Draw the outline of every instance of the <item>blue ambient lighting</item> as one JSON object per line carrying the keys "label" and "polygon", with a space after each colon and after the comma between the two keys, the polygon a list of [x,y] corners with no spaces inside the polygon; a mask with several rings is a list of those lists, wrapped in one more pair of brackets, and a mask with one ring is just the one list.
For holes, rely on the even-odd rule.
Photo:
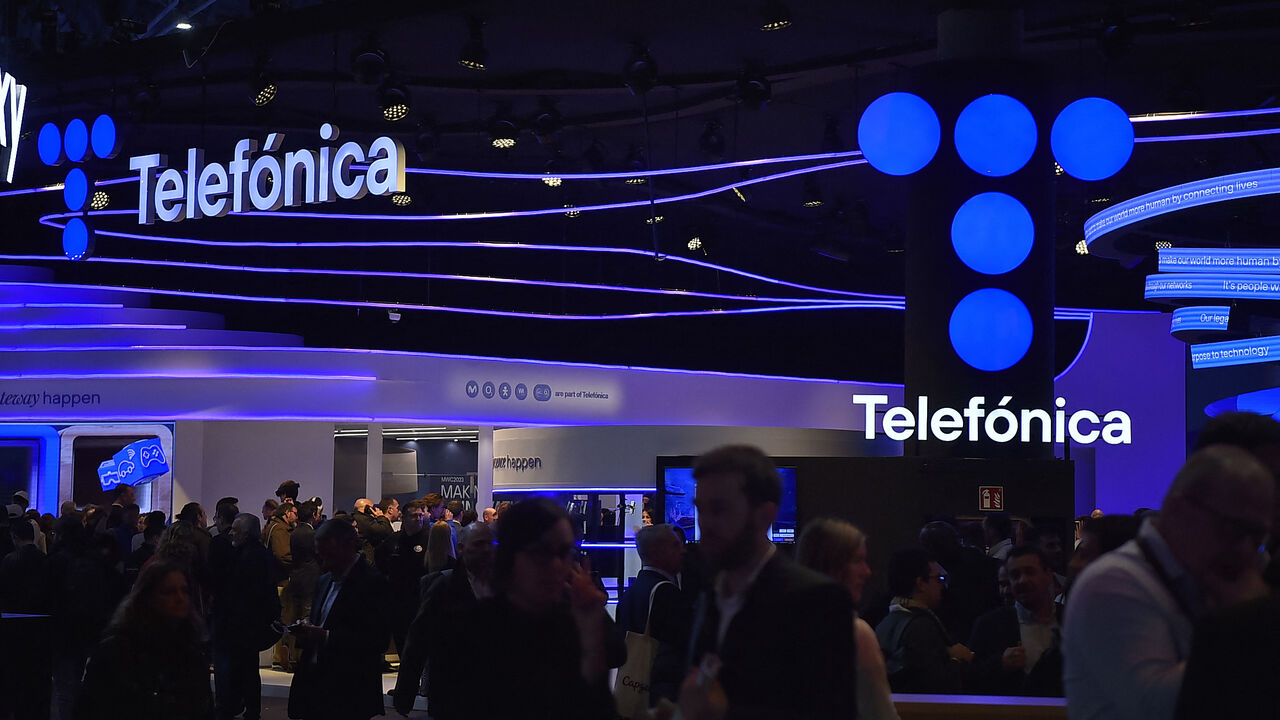
{"label": "blue ambient lighting", "polygon": [[71,218],[63,229],[62,237],[64,254],[71,260],[80,260],[87,256],[92,254],[94,242],[93,238],[94,232],[81,218]]}
{"label": "blue ambient lighting", "polygon": [[1209,403],[1205,408],[1206,415],[1214,417],[1226,412],[1242,411],[1255,413],[1275,417],[1280,414],[1280,387],[1275,387],[1244,393]]}
{"label": "blue ambient lighting", "polygon": [[1078,179],[1089,181],[1101,180],[1112,176],[1125,166],[1132,154],[1134,143],[1134,129],[1126,113],[1112,101],[1097,97],[1089,97],[1076,100],[1061,111],[1052,126],[1050,140],[1054,157],[1066,173]]}
{"label": "blue ambient lighting", "polygon": [[1193,369],[1233,366],[1269,362],[1280,360],[1280,337],[1269,336],[1260,338],[1192,345],[1190,349]]}
{"label": "blue ambient lighting", "polygon": [[67,159],[73,162],[82,162],[86,157],[89,144],[89,133],[88,128],[84,121],[77,118],[68,123],[65,132],[65,150]]}
{"label": "blue ambient lighting", "polygon": [[83,211],[89,200],[89,181],[83,169],[78,167],[73,167],[68,173],[64,182],[63,190],[64,200],[68,209],[74,212]]}
{"label": "blue ambient lighting", "polygon": [[949,331],[952,347],[964,362],[975,369],[992,372],[1008,369],[1021,360],[1029,349],[1033,334],[1032,318],[1024,303],[1016,296],[1002,289],[986,288],[971,292],[957,304],[950,318]]}
{"label": "blue ambient lighting", "polygon": [[937,114],[927,101],[915,94],[903,92],[893,92],[881,96],[870,104],[859,120],[858,131],[858,143],[865,159],[876,169],[885,174],[899,176],[912,174],[924,168],[935,156],[940,145],[941,129]]}
{"label": "blue ambient lighting", "polygon": [[1153,136],[1134,139],[1136,143],[1175,142],[1222,139],[1232,139],[1280,134],[1280,128],[1271,128],[1243,131],[1177,135],[1169,136]]}
{"label": "blue ambient lighting", "polygon": [[1172,314],[1170,332],[1175,333],[1183,331],[1225,331],[1229,328],[1230,306],[1189,306],[1175,309]]}
{"label": "blue ambient lighting", "polygon": [[1198,272],[1211,271],[1221,273],[1257,273],[1280,272],[1280,249],[1222,249],[1200,248],[1165,248],[1158,251],[1158,270],[1162,272]]}
{"label": "blue ambient lighting", "polygon": [[1133,123],[1172,121],[1206,119],[1243,117],[1264,115],[1280,113],[1280,108],[1262,108],[1255,109],[1232,111],[1172,113],[1163,113],[1134,116],[1129,119]]}
{"label": "blue ambient lighting", "polygon": [[32,492],[32,507],[36,508],[42,513],[56,513],[58,509],[58,494],[60,459],[60,436],[57,429],[49,425],[0,423],[0,439],[15,440],[33,440],[37,447],[37,457],[32,457],[32,464],[38,468],[38,475],[35,488],[24,488]]}
{"label": "blue ambient lighting", "polygon": [[1007,194],[999,192],[985,192],[974,196],[965,202],[956,213],[951,226],[952,244],[959,258],[972,270],[989,275],[1004,274],[1017,268],[1028,256],[1034,243],[1034,224],[1030,213],[1020,201]]}
{"label": "blue ambient lighting", "polygon": [[494,487],[491,492],[496,493],[562,492],[581,493],[605,493],[609,492],[621,494],[655,493],[655,487],[601,487],[579,486],[541,486],[539,487]]}
{"label": "blue ambient lighting", "polygon": [[1280,168],[1273,167],[1264,169],[1214,177],[1170,187],[1140,196],[1114,205],[1088,218],[1084,224],[1085,241],[1090,244],[1099,237],[1123,227],[1175,211],[1223,201],[1280,193]]}
{"label": "blue ambient lighting", "polygon": [[102,159],[110,159],[115,157],[120,148],[120,139],[115,122],[111,116],[103,114],[95,118],[91,131],[91,144],[94,155]]}
{"label": "blue ambient lighting", "polygon": [[45,165],[54,166],[61,164],[65,158],[63,151],[61,133],[56,124],[49,122],[42,125],[37,138],[37,149],[39,157]]}
{"label": "blue ambient lighting", "polygon": [[1147,276],[1144,289],[1144,298],[1173,300],[1192,298],[1251,299],[1275,300],[1280,299],[1280,276],[1259,274],[1215,273],[1177,273],[1173,274],[1155,274]]}
{"label": "blue ambient lighting", "polygon": [[976,173],[992,177],[1004,177],[1022,169],[1031,158],[1037,145],[1037,127],[1034,117],[1024,104],[1011,96],[1000,94],[990,94],[978,98],[967,105],[956,120],[954,135],[956,149],[963,162]]}

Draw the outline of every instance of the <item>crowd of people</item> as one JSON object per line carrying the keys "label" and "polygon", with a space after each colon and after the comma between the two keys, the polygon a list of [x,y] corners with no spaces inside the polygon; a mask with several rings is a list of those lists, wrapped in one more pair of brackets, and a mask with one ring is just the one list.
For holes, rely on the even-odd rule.
{"label": "crowd of people", "polygon": [[320,498],[299,501],[299,484],[287,480],[257,514],[240,512],[237,498],[219,499],[210,526],[202,505],[189,503],[167,524],[163,513],[140,514],[132,489],[122,485],[108,507],[64,508],[58,518],[30,513],[20,492],[9,507],[0,572],[0,610],[53,615],[52,718],[258,718],[261,712],[260,654],[271,648],[274,668],[291,674],[289,717],[344,720],[383,714],[388,652],[400,657],[390,704],[405,716],[424,695],[432,718],[684,718],[898,718],[891,693],[958,693],[1066,697],[1071,718],[1198,718],[1211,714],[1280,717],[1273,689],[1280,607],[1270,591],[1280,575],[1268,549],[1280,526],[1280,422],[1239,412],[1212,420],[1157,510],[1077,518],[1075,537],[1050,524],[1038,528],[994,512],[978,524],[929,517],[913,546],[896,549],[884,570],[889,595],[869,592],[868,538],[846,519],[820,518],[806,522],[791,553],[768,539],[781,499],[781,482],[771,460],[756,447],[727,446],[704,453],[694,464],[700,543],[690,543],[679,527],[648,522],[634,534],[642,566],[610,616],[603,584],[583,552],[566,509],[543,497],[474,512],[434,494],[404,503],[364,499],[326,520]]}

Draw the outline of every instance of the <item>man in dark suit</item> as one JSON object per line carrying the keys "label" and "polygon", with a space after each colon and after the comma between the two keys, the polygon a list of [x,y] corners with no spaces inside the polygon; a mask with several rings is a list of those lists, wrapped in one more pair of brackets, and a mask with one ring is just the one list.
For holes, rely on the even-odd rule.
{"label": "man in dark suit", "polygon": [[759,449],[747,446],[723,446],[698,457],[693,470],[702,549],[717,571],[713,592],[702,594],[695,616],[692,660],[711,672],[719,661],[718,675],[713,679],[701,670],[687,677],[681,690],[681,704],[689,718],[700,716],[705,708],[723,703],[729,720],[787,717],[799,720],[852,717],[856,710],[855,697],[853,607],[849,593],[824,576],[799,566],[777,553],[768,536],[781,500],[781,481],[771,460]]}
{"label": "man in dark suit", "polygon": [[660,698],[675,699],[685,672],[684,662],[692,618],[692,606],[676,579],[683,569],[684,541],[675,533],[680,532],[675,526],[662,524],[642,527],[635,533],[636,544],[642,567],[635,580],[622,595],[616,611],[617,623],[623,632],[644,633],[648,626],[649,635],[660,642],[650,675],[650,706],[655,705]]}
{"label": "man in dark suit", "polygon": [[297,624],[290,628],[304,652],[291,685],[288,711],[289,717],[307,720],[363,720],[384,713],[381,670],[390,635],[389,587],[384,577],[362,559],[357,531],[347,522],[331,519],[316,530],[316,556],[323,573],[317,583],[308,624]]}
{"label": "man in dark suit", "polygon": [[1023,545],[1012,548],[1005,563],[1015,601],[1014,607],[1002,607],[985,614],[976,621],[968,646],[973,652],[977,679],[983,691],[1001,695],[1063,696],[1060,610],[1053,600],[1053,573],[1046,554],[1038,546]]}
{"label": "man in dark suit", "polygon": [[279,633],[271,625],[280,618],[281,609],[276,590],[273,558],[260,541],[260,524],[257,516],[245,513],[237,515],[228,533],[221,533],[212,540],[211,556],[218,559],[211,569],[213,584],[212,640],[215,688],[215,715],[219,720],[234,718],[243,710],[245,720],[257,720],[261,715],[261,683],[258,668],[258,651],[273,644]]}

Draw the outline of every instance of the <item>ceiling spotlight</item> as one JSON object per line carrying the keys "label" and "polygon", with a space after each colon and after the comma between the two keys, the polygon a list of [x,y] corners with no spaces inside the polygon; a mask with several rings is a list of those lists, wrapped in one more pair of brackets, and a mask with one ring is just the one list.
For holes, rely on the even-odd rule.
{"label": "ceiling spotlight", "polygon": [[663,222],[665,218],[661,215],[656,215],[645,219],[645,225],[652,225]]}
{"label": "ceiling spotlight", "polygon": [[739,76],[735,87],[734,96],[738,102],[753,110],[758,110],[765,106],[771,98],[771,83],[764,75],[748,71]]}
{"label": "ceiling spotlight", "polygon": [[509,119],[497,115],[489,124],[489,129],[492,146],[497,149],[512,149],[516,144],[519,131],[514,122]]}
{"label": "ceiling spotlight", "polygon": [[573,204],[564,204],[565,212],[565,216],[571,218],[575,218],[580,216],[580,213]]}
{"label": "ceiling spotlight", "polygon": [[562,176],[565,170],[565,163],[558,155],[548,161],[545,166],[545,170],[546,176],[542,178],[542,182],[547,186],[552,188],[559,187],[563,184]]}
{"label": "ceiling spotlight", "polygon": [[108,207],[110,199],[108,194],[104,191],[100,190],[96,190],[91,197],[89,204],[89,208],[92,210],[102,210]]}
{"label": "ceiling spotlight", "polygon": [[806,208],[814,208],[821,207],[824,203],[821,190],[815,178],[811,177],[807,177],[804,181],[803,186],[803,194],[802,205]]}
{"label": "ceiling spotlight", "polygon": [[406,192],[395,192],[390,197],[392,204],[398,207],[408,207],[412,202],[412,196]]}
{"label": "ceiling spotlight", "polygon": [[[645,172],[648,169],[644,147],[634,145],[630,147],[625,163],[625,171],[631,173]],[[624,180],[625,184],[632,185],[642,185],[646,183],[647,178],[643,176],[633,176]]]}
{"label": "ceiling spotlight", "polygon": [[410,100],[408,90],[401,84],[393,82],[390,77],[378,88],[378,103],[383,115],[384,119],[390,122],[395,122],[405,119],[410,114]]}
{"label": "ceiling spotlight", "polygon": [[487,66],[487,51],[483,38],[483,21],[477,18],[468,19],[469,33],[468,40],[463,44],[458,61],[463,67],[474,70],[485,70]]}
{"label": "ceiling spotlight", "polygon": [[1154,244],[1155,250],[1170,249],[1173,247],[1172,243],[1168,241],[1156,241]]}
{"label": "ceiling spotlight", "polygon": [[376,84],[381,81],[387,70],[388,63],[386,53],[369,43],[365,48],[356,50],[352,57],[352,68],[361,83],[369,85]]}
{"label": "ceiling spotlight", "polygon": [[725,140],[719,122],[712,120],[706,123],[703,132],[699,138],[698,143],[699,148],[705,153],[716,158],[723,158],[725,149]]}
{"label": "ceiling spotlight", "polygon": [[657,81],[657,67],[646,45],[637,42],[632,44],[632,52],[623,69],[623,83],[636,95],[642,95],[654,87]]}
{"label": "ceiling spotlight", "polygon": [[401,318],[401,313],[397,311],[393,310],[388,310],[388,318],[390,322],[395,323],[399,322]]}
{"label": "ceiling spotlight", "polygon": [[277,86],[264,71],[258,71],[251,85],[251,98],[255,106],[262,107],[270,103],[277,95]]}
{"label": "ceiling spotlight", "polygon": [[762,23],[760,27],[761,31],[771,31],[783,29],[792,25],[792,19],[790,11],[780,0],[768,0],[762,9]]}
{"label": "ceiling spotlight", "polygon": [[1080,255],[1086,255],[1090,254],[1086,240],[1081,240],[1076,244],[1075,249],[1076,253]]}
{"label": "ceiling spotlight", "polygon": [[194,28],[191,23],[184,19],[185,20],[180,20],[174,25],[175,29],[183,31],[188,31]]}
{"label": "ceiling spotlight", "polygon": [[1065,174],[1064,170],[1055,160],[1053,171],[1055,176],[1061,176]]}
{"label": "ceiling spotlight", "polygon": [[689,239],[687,243],[687,249],[691,252],[701,252],[704,256],[708,253],[702,238],[697,235],[695,235]]}
{"label": "ceiling spotlight", "polygon": [[549,176],[542,178],[542,182],[547,186],[552,188],[562,186],[563,180],[559,177],[547,175]]}

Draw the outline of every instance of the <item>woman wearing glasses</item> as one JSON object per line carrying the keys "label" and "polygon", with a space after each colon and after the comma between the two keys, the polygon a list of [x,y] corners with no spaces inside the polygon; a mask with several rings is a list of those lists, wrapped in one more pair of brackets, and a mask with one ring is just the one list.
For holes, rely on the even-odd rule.
{"label": "woman wearing glasses", "polygon": [[961,691],[970,672],[973,654],[967,647],[953,640],[935,613],[941,604],[947,577],[944,569],[921,548],[908,548],[894,553],[889,561],[888,574],[889,589],[893,595],[889,614],[876,628],[878,643],[885,657],[890,685],[894,692],[923,693],[948,693]]}

